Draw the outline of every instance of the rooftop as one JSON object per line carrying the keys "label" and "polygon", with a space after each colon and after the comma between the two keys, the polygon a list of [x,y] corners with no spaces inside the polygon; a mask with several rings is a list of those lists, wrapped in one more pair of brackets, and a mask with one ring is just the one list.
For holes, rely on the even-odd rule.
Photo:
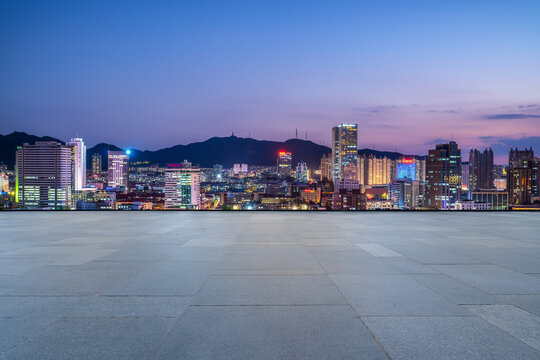
{"label": "rooftop", "polygon": [[0,217],[0,358],[4,359],[152,359],[540,359],[540,214],[503,212],[307,213],[283,212],[1,212]]}

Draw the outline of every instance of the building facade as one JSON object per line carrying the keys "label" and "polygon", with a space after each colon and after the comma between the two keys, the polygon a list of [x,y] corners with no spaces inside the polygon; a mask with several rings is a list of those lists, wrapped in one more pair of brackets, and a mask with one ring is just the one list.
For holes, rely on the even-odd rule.
{"label": "building facade", "polygon": [[101,176],[102,172],[102,155],[98,153],[94,153],[92,156],[92,175],[97,177]]}
{"label": "building facade", "polygon": [[469,176],[468,187],[470,191],[475,191],[479,189],[492,189],[494,186],[493,182],[494,180],[494,175],[493,152],[491,148],[490,149],[486,149],[482,152],[476,149],[471,149],[469,153]]}
{"label": "building facade", "polygon": [[507,173],[507,184],[509,196],[509,206],[516,205],[526,205],[531,203],[531,198],[534,194],[534,184],[535,180],[534,167],[534,153],[532,148],[530,149],[520,150],[511,148],[509,155],[509,163]]}
{"label": "building facade", "polygon": [[83,189],[86,185],[86,147],[82,138],[73,138],[66,144],[72,148],[73,164],[73,189],[78,191]]}
{"label": "building facade", "polygon": [[425,201],[424,206],[433,209],[449,209],[460,199],[461,191],[461,167],[462,163],[461,158],[461,151],[456,142],[452,141],[447,144],[442,144],[436,145],[436,148],[429,151],[426,161]]}
{"label": "building facade", "polygon": [[190,164],[186,166],[182,164],[168,164],[165,173],[165,185],[164,189],[165,197],[165,209],[183,209],[196,210],[200,208],[200,169],[197,167],[192,167]]}
{"label": "building facade", "polygon": [[72,147],[63,145],[56,142],[37,142],[33,145],[25,144],[16,151],[16,200],[21,208],[30,209],[46,208],[57,209],[68,209],[71,203],[71,191],[73,182],[72,153]]}
{"label": "building facade", "polygon": [[357,140],[357,124],[341,124],[332,129],[332,158],[333,174],[332,178],[334,181],[341,180],[346,178],[357,179],[358,176],[355,169],[357,166],[358,153]]}
{"label": "building facade", "polygon": [[129,186],[129,153],[122,151],[108,151],[108,171],[107,175],[108,179],[108,186],[115,188],[123,187],[127,189]]}

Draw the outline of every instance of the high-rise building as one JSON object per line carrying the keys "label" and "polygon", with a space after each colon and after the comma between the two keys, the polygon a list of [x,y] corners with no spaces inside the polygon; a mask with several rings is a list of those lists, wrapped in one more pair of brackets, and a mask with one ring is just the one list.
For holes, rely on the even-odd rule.
{"label": "high-rise building", "polygon": [[97,176],[97,177],[101,176],[102,170],[102,155],[99,153],[94,153],[92,156],[92,175]]}
{"label": "high-rise building", "polygon": [[115,188],[123,187],[127,189],[129,186],[129,150],[127,151],[108,151],[108,186]]}
{"label": "high-rise building", "polygon": [[470,176],[470,171],[469,162],[462,162],[462,189],[469,190],[470,190],[469,180]]}
{"label": "high-rise building", "polygon": [[394,162],[390,159],[386,157],[378,158],[371,155],[369,156],[362,155],[358,157],[357,168],[358,180],[361,185],[386,185],[390,183],[392,179],[392,169],[394,166]]}
{"label": "high-rise building", "polygon": [[324,179],[333,179],[333,171],[332,158],[331,154],[324,154],[322,155],[320,168],[321,172],[321,178]]}
{"label": "high-rise building", "polygon": [[72,148],[56,142],[37,142],[33,145],[25,144],[16,151],[16,198],[21,208],[43,208],[66,209],[70,206],[73,176],[72,171]]}
{"label": "high-rise building", "polygon": [[334,192],[332,198],[332,210],[359,210],[364,208],[366,200],[364,194],[362,194],[358,180],[354,179],[345,179],[341,180],[336,180],[334,183]]}
{"label": "high-rise building", "polygon": [[247,174],[248,172],[248,165],[246,164],[241,164],[241,173],[243,174]]}
{"label": "high-rise building", "polygon": [[72,147],[73,159],[73,189],[78,191],[83,189],[86,185],[86,147],[82,138],[72,138],[70,142],[67,143],[68,146]]}
{"label": "high-rise building", "polygon": [[414,180],[407,178],[399,178],[392,181],[390,185],[390,198],[395,209],[415,209],[421,207],[423,203],[424,189],[424,183],[420,181]]}
{"label": "high-rise building", "polygon": [[291,152],[283,151],[279,151],[278,154],[277,161],[278,171],[283,174],[286,175],[290,175],[292,168],[292,154]]}
{"label": "high-rise building", "polygon": [[299,182],[306,183],[308,180],[308,169],[306,163],[302,161],[303,162],[298,163],[296,169],[296,181]]}
{"label": "high-rise building", "polygon": [[476,149],[471,149],[469,153],[469,176],[468,187],[470,191],[476,191],[480,189],[492,189],[494,186],[493,182],[494,178],[493,163],[493,152],[491,148],[490,149],[486,149],[482,152]]}
{"label": "high-rise building", "polygon": [[461,168],[462,164],[461,157],[461,152],[456,142],[452,141],[447,144],[442,144],[436,145],[436,148],[429,151],[426,161],[425,206],[434,209],[448,209],[460,199],[461,189]]}
{"label": "high-rise building", "polygon": [[234,164],[233,167],[233,172],[236,176],[237,175],[241,173],[241,164]]}
{"label": "high-rise building", "polygon": [[358,152],[357,141],[358,137],[357,130],[357,124],[341,124],[332,129],[332,151],[333,179],[334,181],[346,179],[358,179],[357,170]]}
{"label": "high-rise building", "polygon": [[189,165],[185,166],[182,164],[168,164],[165,170],[165,186],[164,190],[165,196],[165,209],[190,209],[192,210],[199,209],[200,205],[200,169]]}
{"label": "high-rise building", "polygon": [[525,205],[531,203],[531,196],[533,196],[535,178],[534,171],[534,153],[532,148],[530,149],[520,150],[511,148],[509,155],[509,162],[507,174],[507,186],[509,195],[508,200],[509,206],[516,205]]}
{"label": "high-rise building", "polygon": [[416,159],[409,157],[403,157],[397,160],[397,179],[405,179],[416,180],[417,174],[416,167]]}
{"label": "high-rise building", "polygon": [[8,175],[3,172],[0,172],[0,192],[7,193],[9,193],[9,179]]}

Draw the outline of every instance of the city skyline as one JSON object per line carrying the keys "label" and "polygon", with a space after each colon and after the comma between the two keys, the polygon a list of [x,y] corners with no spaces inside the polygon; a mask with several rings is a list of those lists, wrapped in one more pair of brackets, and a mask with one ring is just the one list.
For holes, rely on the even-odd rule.
{"label": "city skyline", "polygon": [[102,141],[122,147],[153,150],[232,134],[266,140],[285,140],[293,137],[297,128],[300,137],[330,146],[330,137],[326,129],[338,123],[359,123],[359,146],[422,155],[439,142],[454,139],[463,149],[493,146],[497,163],[502,163],[510,146],[540,148],[540,44],[540,26],[535,16],[540,10],[538,1],[521,1],[511,4],[500,1],[442,4],[427,2],[371,4],[344,2],[338,5],[319,2],[284,2],[260,3],[235,1],[224,4],[161,3],[154,5],[94,2],[87,4],[23,2],[1,3],[4,35],[0,41],[0,74],[4,80],[0,90],[0,133],[19,131],[68,139],[79,132],[89,145]]}

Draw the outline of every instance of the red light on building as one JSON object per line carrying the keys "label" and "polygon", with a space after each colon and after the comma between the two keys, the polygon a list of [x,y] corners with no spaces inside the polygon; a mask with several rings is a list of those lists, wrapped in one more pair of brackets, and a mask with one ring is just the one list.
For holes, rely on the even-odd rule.
{"label": "red light on building", "polygon": [[407,164],[411,164],[414,163],[414,159],[410,158],[403,158],[402,160],[401,158],[401,163]]}
{"label": "red light on building", "polygon": [[167,167],[170,168],[180,168],[184,166],[181,164],[167,164]]}

